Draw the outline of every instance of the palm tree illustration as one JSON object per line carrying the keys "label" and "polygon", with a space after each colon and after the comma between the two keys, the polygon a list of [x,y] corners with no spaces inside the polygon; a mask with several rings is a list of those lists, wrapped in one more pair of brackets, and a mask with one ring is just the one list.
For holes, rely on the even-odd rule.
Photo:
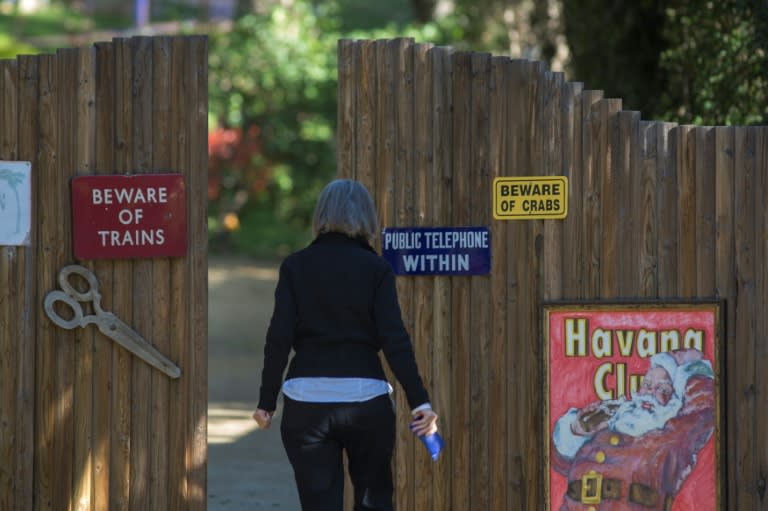
{"label": "palm tree illustration", "polygon": [[0,168],[0,181],[6,181],[14,192],[15,196],[17,209],[16,220],[16,228],[15,233],[19,233],[20,227],[21,207],[20,203],[18,187],[24,180],[24,174],[19,172],[15,172],[10,169],[4,168]]}

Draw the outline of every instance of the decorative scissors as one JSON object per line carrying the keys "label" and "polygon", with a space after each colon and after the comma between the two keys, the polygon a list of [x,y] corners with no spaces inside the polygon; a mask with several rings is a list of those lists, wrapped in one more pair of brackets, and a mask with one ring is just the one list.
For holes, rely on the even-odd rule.
{"label": "decorative scissors", "polygon": [[[85,327],[89,324],[95,324],[101,332],[146,362],[160,370],[172,378],[178,378],[181,373],[180,368],[167,358],[135,331],[111,312],[103,310],[101,306],[101,296],[95,274],[85,267],[78,265],[67,265],[60,270],[58,280],[62,290],[52,290],[46,296],[44,302],[44,309],[49,318],[57,325],[66,329],[72,329],[78,327]],[[72,274],[80,275],[88,284],[88,289],[82,293],[69,281]],[[54,306],[55,302],[61,302],[73,311],[73,317],[68,320],[55,311]],[[92,302],[94,314],[85,316],[80,302]]]}

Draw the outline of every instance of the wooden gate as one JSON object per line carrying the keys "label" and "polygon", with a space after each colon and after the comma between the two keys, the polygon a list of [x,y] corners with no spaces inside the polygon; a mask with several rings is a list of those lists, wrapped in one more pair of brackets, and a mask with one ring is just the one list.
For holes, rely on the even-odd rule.
{"label": "wooden gate", "polygon": [[[344,41],[339,42],[339,176],[362,180],[376,200],[383,226],[491,226],[492,268],[490,275],[477,277],[398,277],[401,306],[448,445],[443,460],[433,465],[407,429],[405,399],[398,399],[399,424],[395,463],[397,511],[543,510],[544,460],[542,431],[541,302],[553,300],[720,298],[726,302],[724,407],[726,503],[730,511],[767,509],[766,480],[768,469],[768,341],[768,265],[768,129],[764,127],[697,127],[642,120],[638,112],[623,111],[621,101],[564,80],[563,74],[548,72],[542,63],[416,44],[411,39]],[[565,220],[496,221],[491,215],[494,176],[540,176],[565,175],[569,180],[569,209]]]}
{"label": "wooden gate", "polygon": [[[206,509],[207,311],[207,222],[206,218],[207,124],[207,40],[203,37],[139,37],[98,44],[88,48],[58,50],[55,55],[23,56],[0,62],[0,160],[30,161],[32,170],[32,225],[30,246],[0,246],[0,510],[181,510]],[[70,181],[75,175],[160,173],[181,172],[187,189],[188,249],[184,257],[165,258],[76,261],[73,254]],[[43,299],[50,290],[58,288],[57,274],[64,265],[79,263],[93,271],[99,281],[103,307],[123,320],[181,368],[183,376],[172,380],[100,333],[94,325],[67,331],[54,325],[43,312]]]}

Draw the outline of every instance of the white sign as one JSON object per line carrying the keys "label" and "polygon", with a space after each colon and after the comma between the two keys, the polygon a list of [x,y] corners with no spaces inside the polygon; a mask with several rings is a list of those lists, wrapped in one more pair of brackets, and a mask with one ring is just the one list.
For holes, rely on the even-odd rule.
{"label": "white sign", "polygon": [[9,246],[30,245],[31,215],[31,163],[16,161],[0,161],[0,246]]}

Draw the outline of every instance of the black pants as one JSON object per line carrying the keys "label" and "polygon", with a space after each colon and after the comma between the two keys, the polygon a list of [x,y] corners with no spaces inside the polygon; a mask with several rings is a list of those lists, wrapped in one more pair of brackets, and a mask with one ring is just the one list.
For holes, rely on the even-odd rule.
{"label": "black pants", "polygon": [[391,400],[387,394],[367,401],[358,403],[313,403],[296,401],[284,396],[284,411],[281,423],[281,431],[283,443],[293,468],[303,511],[343,511],[344,473],[342,450],[347,452],[350,478],[354,487],[354,511],[391,511],[393,488],[391,465],[395,434],[395,416]]}

